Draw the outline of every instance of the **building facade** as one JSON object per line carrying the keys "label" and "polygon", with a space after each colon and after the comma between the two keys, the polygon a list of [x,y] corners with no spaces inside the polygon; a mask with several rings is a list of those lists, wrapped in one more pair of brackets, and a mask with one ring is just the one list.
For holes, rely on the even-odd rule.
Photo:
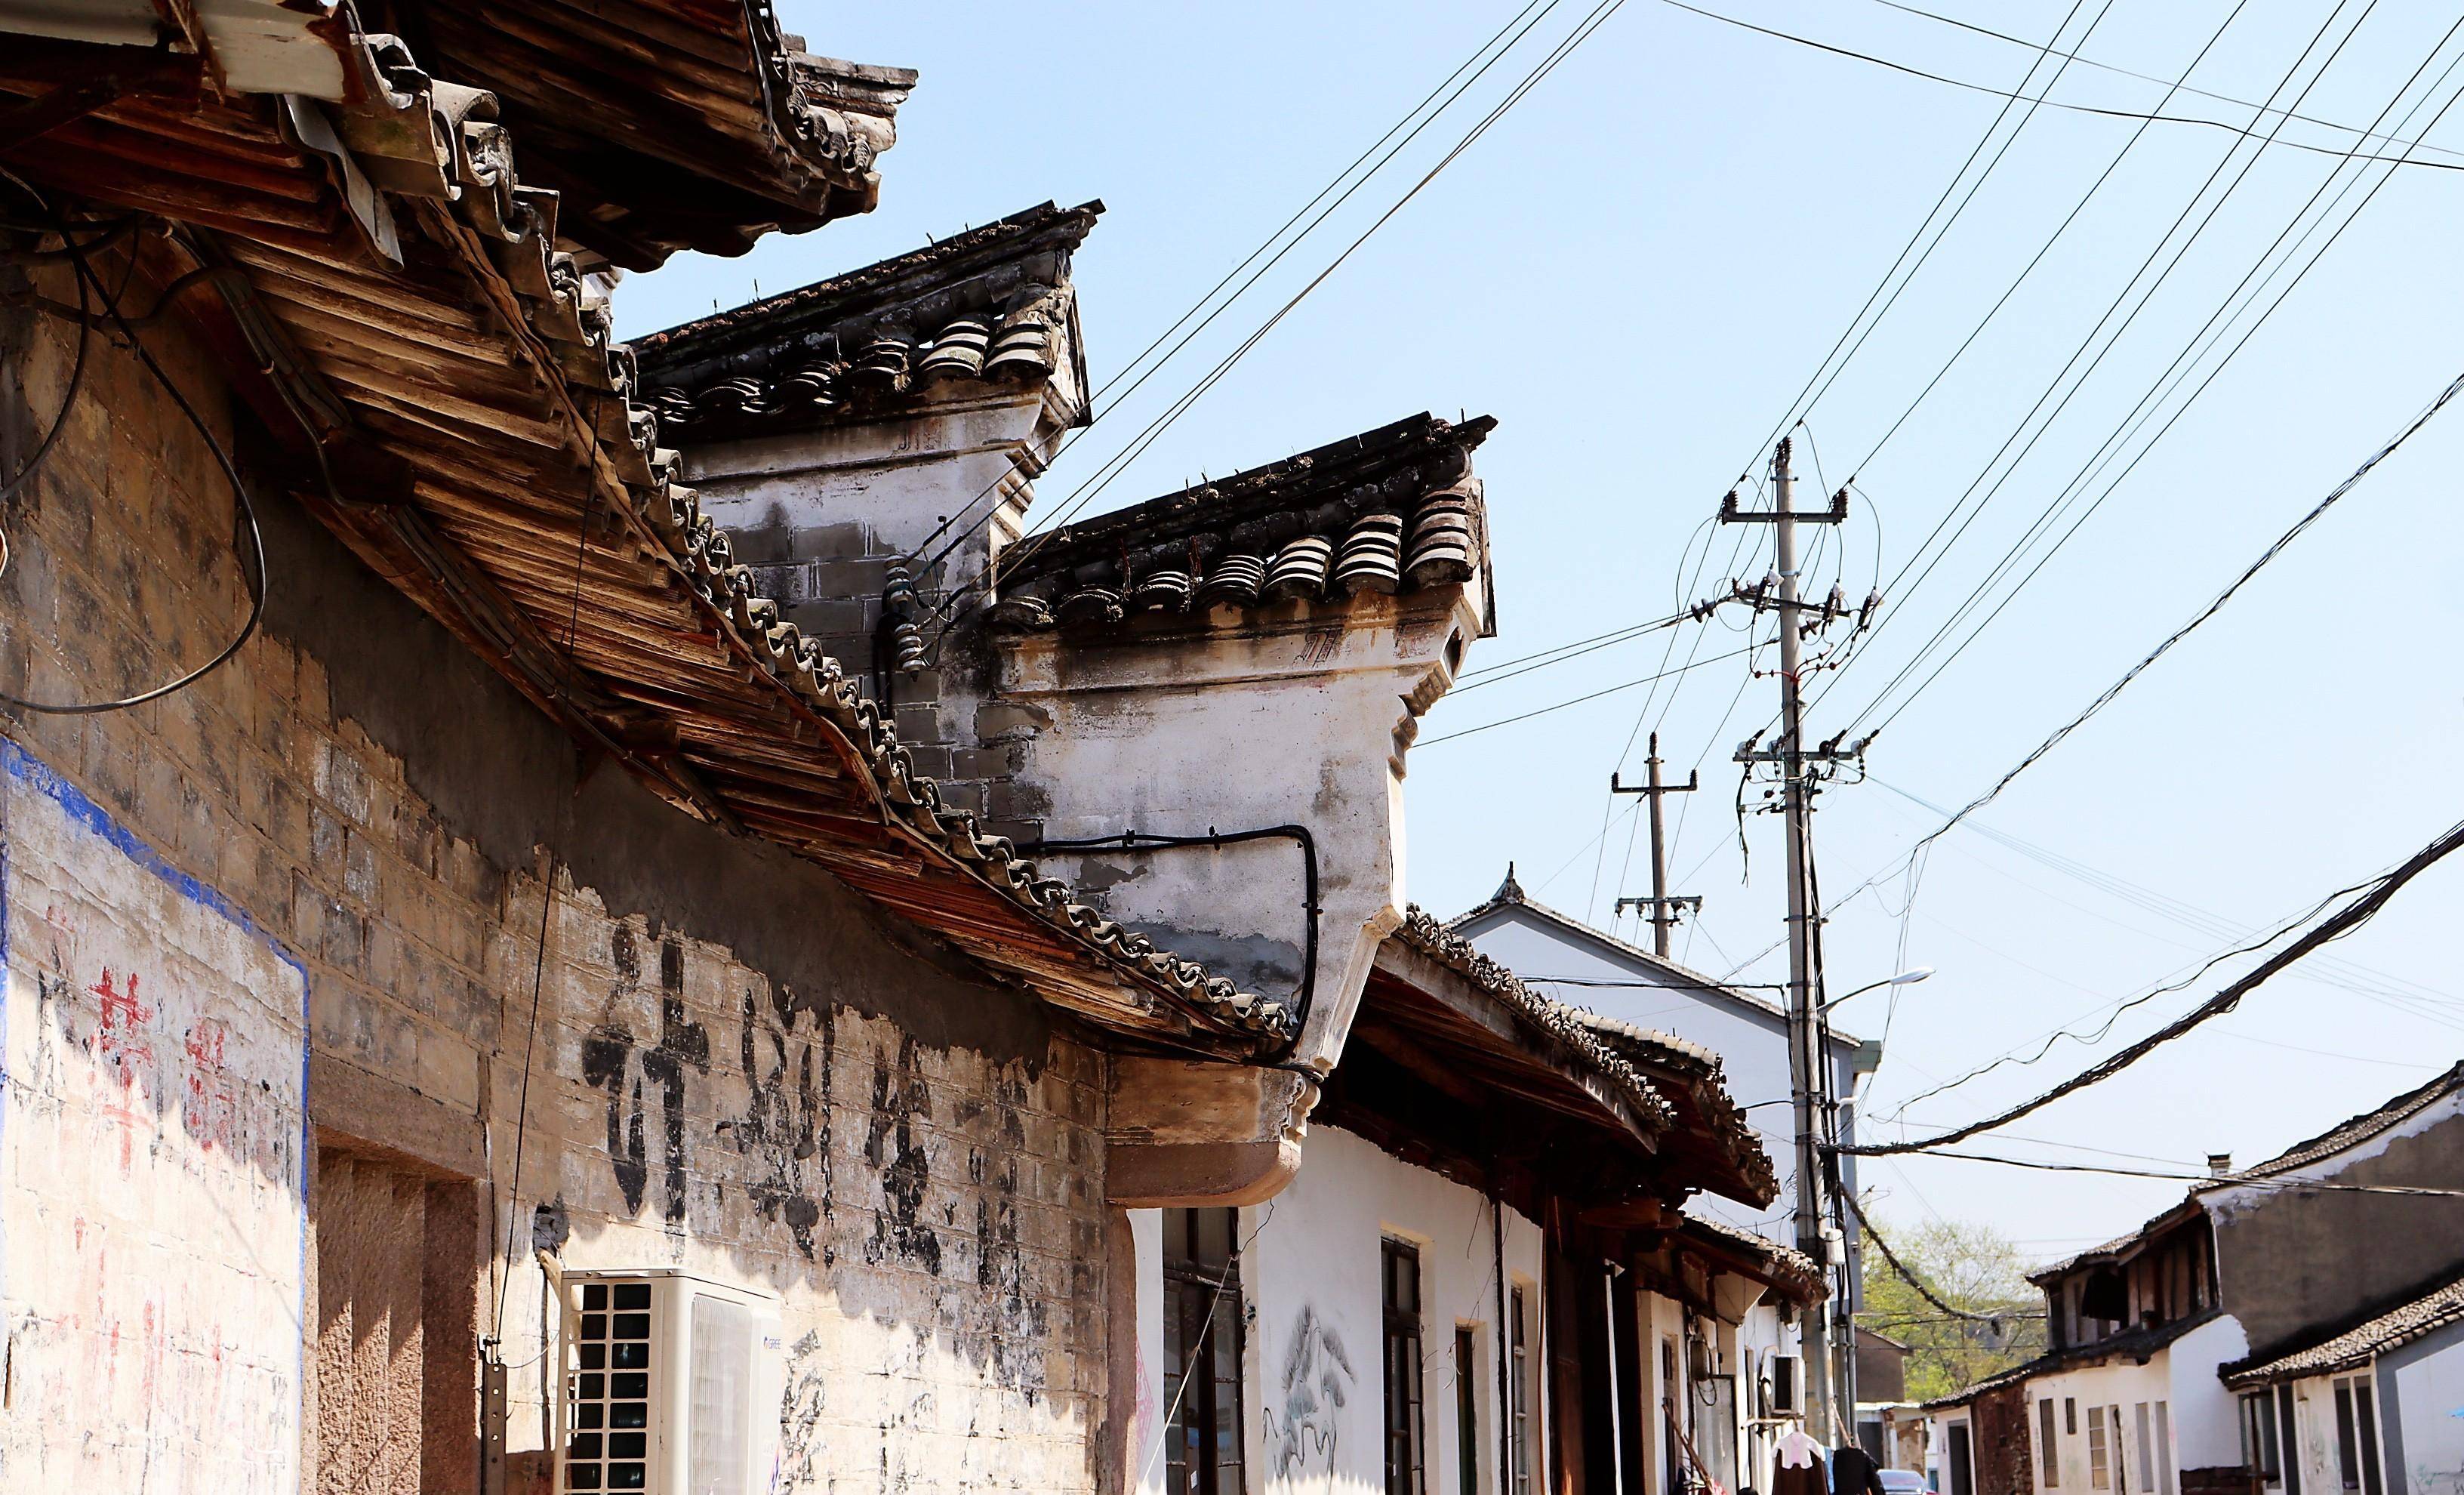
{"label": "building facade", "polygon": [[[1238,777],[1189,750],[1212,703],[1174,697],[1193,725],[1147,741],[1149,784],[1223,782],[1216,798],[1156,805],[1069,759],[1101,709],[974,701],[993,656],[922,712],[919,676],[885,680],[810,603],[880,597],[881,583],[772,598],[724,455],[684,458],[606,312],[615,274],[869,209],[912,74],[816,56],[759,5],[592,11],[421,3],[273,9],[205,0],[173,11],[0,7],[7,255],[0,263],[0,693],[5,1084],[0,1086],[0,1484],[11,1489],[1123,1489],[1137,1414],[1137,1208],[1233,1208],[1284,1188],[1382,936],[1400,920],[1392,794],[1411,731],[1485,625],[1485,563],[1466,431],[1423,420],[1361,446],[1382,504],[1355,515],[1285,472],[1243,491],[1269,530],[1390,517],[1319,571],[1241,598],[1213,649],[1283,652],[1289,691],[1384,701],[1241,752]],[[950,321],[878,331],[859,370],[820,357],[856,432],[975,423],[944,463],[877,463],[824,507],[914,482],[959,513],[987,471],[1023,488],[1082,397],[1065,258],[1083,219],[1052,213],[986,253],[987,290],[940,258],[918,273],[1001,302],[979,347]],[[1193,923],[1203,872],[1162,899],[1118,861],[1024,847],[1134,817],[1137,829],[1298,828],[1239,873],[1260,912],[1228,929]]]}
{"label": "building facade", "polygon": [[[2365,1437],[2355,1384],[2379,1396],[2379,1421],[2391,1415],[2373,1379],[2353,1380],[2369,1356],[2315,1361],[2327,1383],[2321,1394],[2301,1348],[2397,1314],[2374,1332],[2392,1335],[2424,1302],[2425,1286],[2453,1279],[2464,1246],[2464,1064],[2250,1170],[2215,1159],[2217,1177],[2137,1231],[2033,1275],[2046,1296],[2049,1352],[2035,1361],[1927,1406],[1948,1489],[1966,1480],[1984,1495],[2061,1490],[2165,1495],[2288,1489],[2307,1468],[2314,1492],[2330,1474],[2406,1488],[2399,1467],[2363,1461],[2365,1448],[2383,1456],[2390,1436]],[[2012,1400],[2022,1404],[2029,1458],[1988,1462],[1974,1423],[2003,1416]],[[2434,1463],[2423,1465],[2424,1490],[2440,1487]],[[2338,1375],[2343,1379],[2342,1421],[2336,1419]]]}

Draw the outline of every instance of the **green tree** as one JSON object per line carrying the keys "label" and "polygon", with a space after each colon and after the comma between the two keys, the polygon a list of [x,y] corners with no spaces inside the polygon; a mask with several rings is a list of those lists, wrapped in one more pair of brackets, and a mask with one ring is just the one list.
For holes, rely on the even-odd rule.
{"label": "green tree", "polygon": [[1989,1224],[1941,1220],[1904,1225],[1876,1220],[1875,1230],[1897,1257],[1950,1312],[1929,1300],[1867,1240],[1864,1250],[1864,1310],[1858,1315],[1859,1325],[1910,1346],[1905,1367],[1908,1397],[1921,1401],[1950,1394],[2039,1355],[2046,1346],[2042,1292],[2026,1280],[2026,1259],[2007,1238]]}

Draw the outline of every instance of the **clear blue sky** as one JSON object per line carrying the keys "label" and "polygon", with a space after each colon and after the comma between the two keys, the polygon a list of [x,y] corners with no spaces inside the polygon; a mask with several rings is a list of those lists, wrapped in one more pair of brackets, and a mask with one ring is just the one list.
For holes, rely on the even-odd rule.
{"label": "clear blue sky", "polygon": [[[1501,620],[1472,668],[1668,613],[1699,528],[1985,131],[2001,100],[1729,28],[1655,0],[1634,0],[1298,309],[1097,503],[1109,508],[1424,409],[1494,414],[1487,479]],[[1870,1112],[2104,1008],[2331,891],[2400,861],[2458,814],[2441,773],[2464,711],[2453,663],[2461,410],[2450,410],[2212,622],[1977,818],[2019,846],[1965,829],[1940,842],[1905,926],[1907,958],[1940,973],[1903,993]],[[1116,369],[1519,9],[1503,1],[1210,7],[781,4],[816,52],[921,69],[875,212],[736,260],[689,256],[620,292],[628,335],[775,293],[1050,198],[1110,209],[1079,258],[1076,282],[1098,380]],[[1899,790],[1948,806],[1964,802],[2189,614],[2464,367],[2453,263],[2464,171],[2398,172],[2232,365],[1987,631],[1899,716],[1873,753],[1874,772]],[[2335,948],[2345,983],[2280,979],[2233,1015],[1981,1150],[2125,1166],[2196,1165],[2211,1150],[2245,1162],[2410,1087],[2464,1052],[2464,985],[2453,970],[2457,869],[2418,879],[2373,926]],[[1538,897],[1603,919],[1617,891],[1646,891],[1644,859],[1629,861],[1629,820],[1598,841],[1612,770],[1647,693],[1639,688],[1452,742],[1431,738],[1652,673],[1665,633],[1444,699],[1411,758],[1409,890],[1441,913],[1476,902],[1510,859]],[[2193,226],[2251,153],[2224,130],[2159,123],[2140,141],[1961,363],[1858,477],[1880,516],[1881,574],[1889,575],[1950,508],[2221,161]],[[2245,178],[2081,392],[1810,721],[1815,736],[1845,726],[2062,488],[2338,162],[2278,144]],[[1838,484],[2132,137],[2131,120],[2041,109],[1809,422],[1824,473]],[[1695,967],[1724,974],[1780,934],[1777,822],[1749,818],[1751,884],[1742,882],[1729,753],[1771,712],[1776,686],[1717,662],[1647,700],[1679,777],[1699,761],[1705,791],[1683,806],[1672,869],[1709,903],[1700,927],[1679,935]],[[2362,126],[2376,117],[2453,18],[2409,5],[2249,0],[2189,81],[2255,102],[2334,17],[2286,99],[2335,52],[2299,113]],[[1587,8],[1567,3],[1144,395],[1103,424],[1039,486],[1047,515],[1167,398],[1237,342],[1450,145]],[[1867,1167],[1886,1218],[1991,1219],[2038,1256],[2121,1232],[2178,1198],[2179,1186],[1930,1160]],[[2227,0],[1927,5],[2019,36],[2078,38],[2086,58],[2175,77],[2234,9]],[[2032,55],[1871,1],[1714,0],[1709,8],[1934,72],[2010,89]],[[1937,822],[1881,784],[1839,789],[1818,816],[1821,880],[1836,898]],[[2221,976],[2123,1014],[2112,1038],[1999,1071],[1910,1110],[1915,1123],[1956,1123],[2036,1089],[2188,1006]],[[1839,903],[1830,929],[1834,991],[1896,970],[1903,880]],[[1815,569],[1855,600],[1877,575],[1877,524],[1861,506]],[[2052,98],[2101,109],[2144,111],[2162,86],[2074,66]],[[2251,107],[2178,96],[2167,108],[2248,124]],[[2217,917],[2219,925],[2101,888],[2111,877]],[[1888,997],[1841,1009],[1843,1026],[1880,1032]],[[2296,123],[2284,139],[2343,149],[2351,135]],[[2464,50],[2448,42],[2397,116]],[[2464,106],[2429,138],[2464,149]],[[1744,641],[1709,624],[1708,657]]]}

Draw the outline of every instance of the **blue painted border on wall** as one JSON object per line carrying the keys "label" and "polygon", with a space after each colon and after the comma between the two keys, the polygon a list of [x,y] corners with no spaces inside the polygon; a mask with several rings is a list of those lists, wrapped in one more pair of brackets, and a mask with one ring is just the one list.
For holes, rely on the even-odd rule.
{"label": "blue painted border on wall", "polygon": [[[0,773],[58,803],[72,821],[173,888],[183,897],[226,918],[298,975],[300,994],[300,1101],[302,1119],[297,1166],[299,1309],[298,1331],[295,1336],[295,1383],[299,1395],[302,1429],[307,1421],[305,1338],[308,1326],[308,1180],[313,1132],[308,1116],[309,1066],[313,1043],[310,1033],[310,978],[303,961],[224,893],[179,868],[64,777],[12,740],[0,737]],[[0,1143],[4,1143],[9,1086],[6,1065],[9,1006],[5,984],[10,969],[8,884],[10,844],[5,817],[0,817]],[[0,1232],[0,1283],[5,1283],[5,1232]],[[297,1473],[305,1480],[304,1461]]]}

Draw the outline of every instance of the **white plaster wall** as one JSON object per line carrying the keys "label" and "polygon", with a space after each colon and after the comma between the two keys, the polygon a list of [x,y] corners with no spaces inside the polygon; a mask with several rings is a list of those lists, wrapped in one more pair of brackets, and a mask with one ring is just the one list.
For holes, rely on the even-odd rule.
{"label": "white plaster wall", "polygon": [[[1323,912],[1311,1015],[1296,1059],[1332,1064],[1379,943],[1402,918],[1404,843],[1397,734],[1410,716],[1406,697],[1429,699],[1481,626],[1468,587],[1446,605],[1367,594],[1334,605],[1285,604],[1242,626],[1111,645],[1035,635],[1004,645],[1001,700],[1044,716],[1019,779],[1045,797],[1046,835],[1068,839],[1116,834],[1126,828],[1174,836],[1300,823],[1315,838]],[[1295,990],[1307,931],[1302,859],[1294,845],[1275,840],[1225,848],[1138,855],[1049,853],[1043,859],[1126,924],[1264,994],[1288,996]]]}
{"label": "white plaster wall", "polygon": [[90,800],[11,744],[0,744],[6,969],[0,1002],[0,1329],[7,1395],[0,1417],[0,1488],[11,1490],[282,1490],[298,1488],[304,1418],[306,972],[219,894],[178,873]]}
{"label": "white plaster wall", "polygon": [[[1012,473],[1014,456],[1034,437],[1043,399],[1031,390],[995,402],[948,407],[920,418],[836,427],[813,432],[697,446],[685,451],[687,480],[694,486],[704,510],[722,529],[758,531],[861,524],[885,552],[916,547],[936,525]],[[944,542],[982,514],[980,503],[940,539]],[[983,553],[980,535],[957,554]]]}
{"label": "white plaster wall", "polygon": [[2174,1452],[2177,1470],[2236,1466],[2242,1461],[2237,1397],[2224,1386],[2217,1373],[2222,1365],[2244,1358],[2250,1351],[2240,1321],[2228,1314],[2201,1326],[2168,1346],[2167,1356],[2172,1383],[2170,1398],[2175,1433]]}
{"label": "white plaster wall", "polygon": [[[2110,1365],[2094,1365],[2028,1379],[2028,1434],[2036,1490],[2046,1490],[2040,1401],[2053,1398],[2053,1440],[2060,1457],[2060,1493],[2072,1495],[2177,1495],[2181,1487],[2181,1421],[2175,1405],[2176,1376],[2165,1352],[2143,1365],[2132,1365],[2127,1358]],[[2169,1468],[2161,1468],[2153,1485],[2143,1485],[2139,1464],[2139,1404],[2148,1403],[2148,1436],[2156,1436],[2156,1404],[2164,1400],[2174,1455]],[[2094,1406],[2122,1409],[2122,1428],[2110,1437],[2113,1462],[2103,1486],[2096,1485],[2087,1455],[2087,1412]],[[2073,1435],[2065,1415],[2065,1401],[2079,1401],[2080,1430]],[[2221,1395],[2224,1382],[2215,1382],[2215,1362],[2210,1359],[2207,1375]],[[2148,1449],[2148,1464],[2157,1465],[2164,1442]]]}
{"label": "white plaster wall", "polygon": [[[2397,1421],[2402,1440],[2402,1482],[2388,1481],[2389,1495],[2464,1495],[2464,1339],[2453,1339],[2442,1348],[2391,1368],[2397,1397]],[[2382,1376],[2389,1374],[2387,1359],[2380,1361]],[[2381,1395],[2381,1416],[2386,1416],[2385,1397]]]}
{"label": "white plaster wall", "polygon": [[[1656,970],[1615,958],[1613,954],[1575,940],[1509,908],[1468,937],[1477,949],[1508,966],[1527,983],[1562,1001],[1679,1036],[1710,1048],[1722,1058],[1730,1095],[1744,1108],[1779,1175],[1780,1192],[1772,1206],[1759,1213],[1741,1203],[1707,1196],[1687,1202],[1687,1211],[1793,1243],[1794,1148],[1787,1038],[1783,1020],[1775,1016],[1745,1012],[1729,1002],[1680,985],[1659,988],[1584,986],[1548,980],[1551,977],[1615,980],[1656,979]],[[1845,1056],[1835,1054],[1837,1094],[1853,1093]]]}
{"label": "white plaster wall", "polygon": [[[1498,1368],[1498,1289],[1489,1201],[1477,1192],[1405,1164],[1351,1133],[1324,1126],[1313,1129],[1307,1166],[1279,1197],[1241,1211],[1248,1489],[1277,1495],[1370,1495],[1383,1489],[1381,1242],[1390,1237],[1413,1241],[1420,1251],[1425,1465],[1430,1495],[1461,1491],[1452,1337],[1458,1325],[1474,1327],[1481,1366],[1474,1392],[1480,1458],[1473,1487],[1482,1495],[1496,1495],[1501,1468]],[[1151,1495],[1162,1489],[1163,1374],[1159,1214],[1132,1212],[1137,1248],[1139,1380],[1131,1485]],[[1546,1431],[1540,1288],[1542,1239],[1536,1223],[1506,1210],[1505,1264],[1508,1286],[1523,1286],[1529,1316],[1527,1391],[1535,1489],[1545,1483]]]}

